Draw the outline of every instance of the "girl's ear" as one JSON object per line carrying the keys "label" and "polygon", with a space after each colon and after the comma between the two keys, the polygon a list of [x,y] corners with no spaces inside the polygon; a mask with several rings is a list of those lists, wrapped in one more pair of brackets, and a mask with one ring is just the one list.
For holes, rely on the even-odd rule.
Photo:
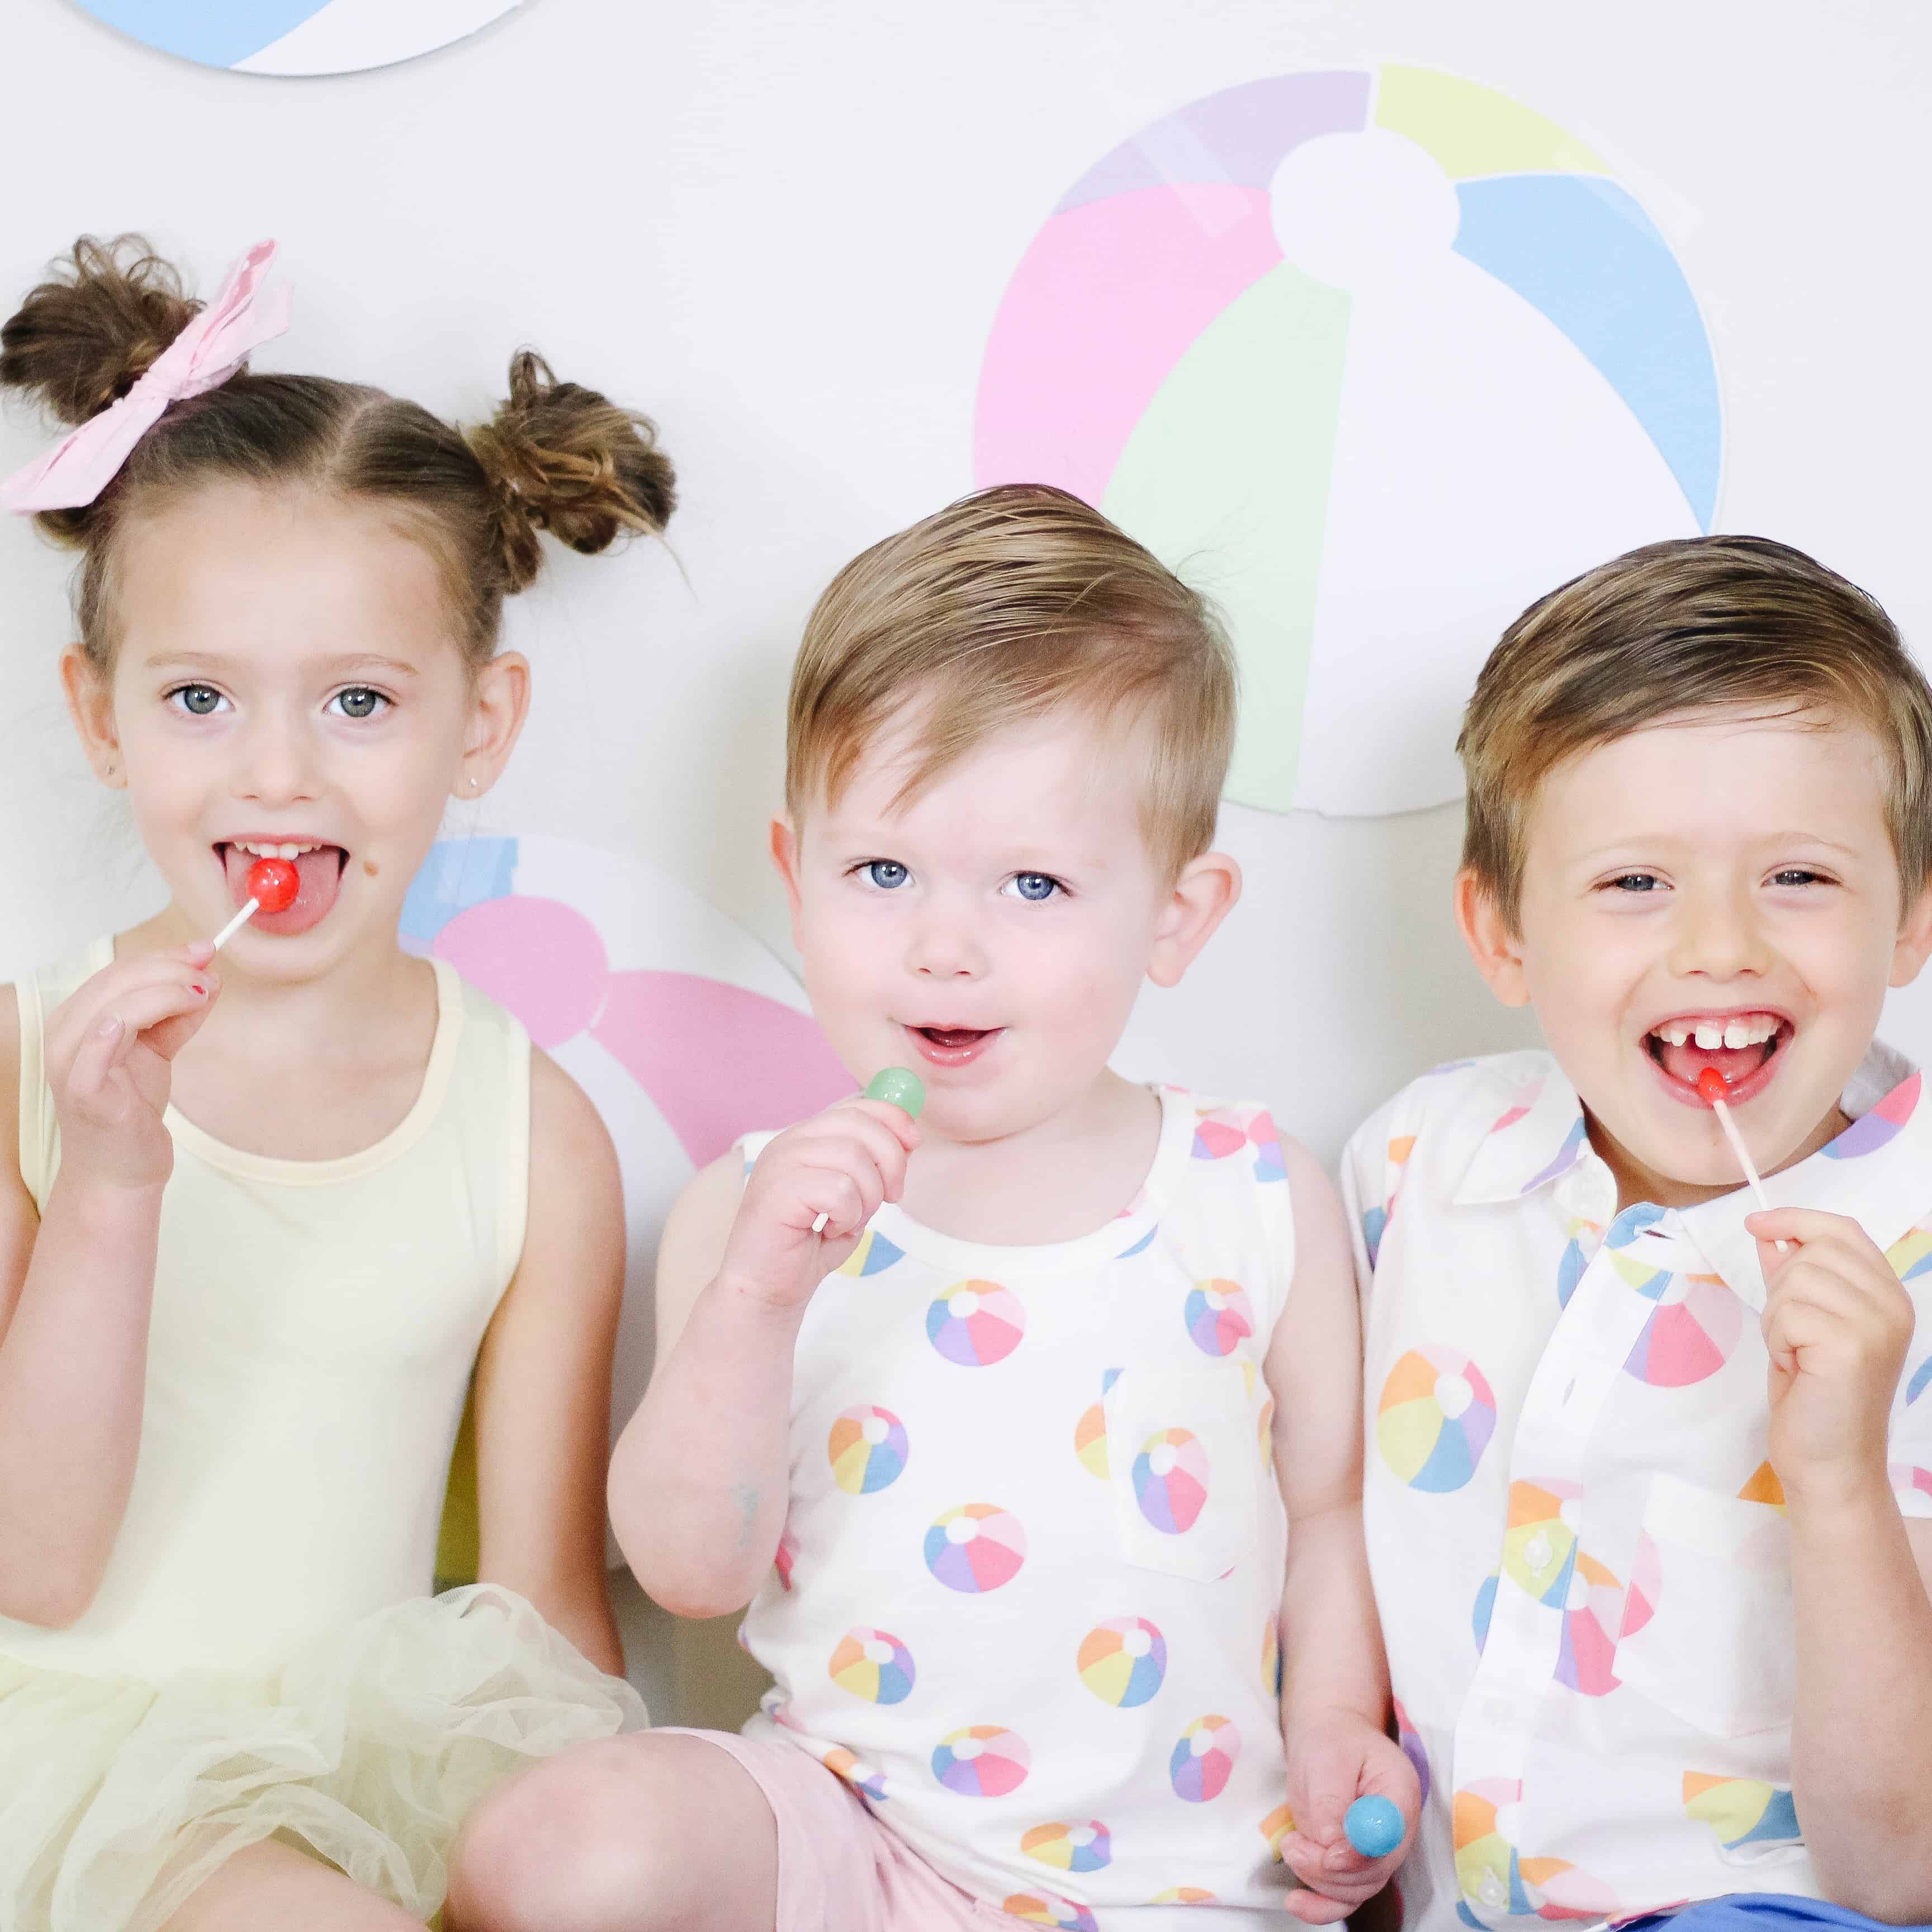
{"label": "girl's ear", "polygon": [[494,787],[514,748],[527,716],[530,693],[530,667],[522,654],[510,651],[494,658],[476,674],[472,694],[472,712],[460,770],[452,787],[452,795],[460,800],[477,800]]}
{"label": "girl's ear", "polygon": [[1238,864],[1230,855],[1210,850],[1183,868],[1157,921],[1147,974],[1155,985],[1167,988],[1178,984],[1190,965],[1240,898],[1244,880]]}
{"label": "girl's ear", "polygon": [[62,654],[60,672],[69,713],[90,766],[100,782],[116,789],[124,788],[126,781],[113,712],[111,676],[100,671],[85,654],[79,644],[70,644]]}
{"label": "girl's ear", "polygon": [[1502,914],[1491,885],[1467,866],[1458,872],[1454,889],[1454,908],[1457,926],[1473,960],[1496,997],[1507,1006],[1520,1007],[1528,1004],[1529,998],[1522,955],[1522,941]]}

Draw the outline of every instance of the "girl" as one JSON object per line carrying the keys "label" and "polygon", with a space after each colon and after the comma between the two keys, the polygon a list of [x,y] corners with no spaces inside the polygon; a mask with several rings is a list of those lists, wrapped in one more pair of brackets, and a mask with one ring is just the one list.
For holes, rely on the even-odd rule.
{"label": "girl", "polygon": [[[589,554],[669,516],[674,478],[649,423],[520,354],[495,419],[466,434],[373,388],[244,368],[248,348],[286,326],[259,247],[206,311],[134,241],[82,242],[0,332],[0,379],[81,428],[4,493],[82,554],[64,688],[87,758],[104,783],[128,793],[138,830],[172,893],[163,912],[0,994],[0,1084],[17,1084],[18,1110],[0,1107],[0,1924],[28,1932],[403,1927],[440,1907],[445,1848],[468,1804],[511,1765],[640,1723],[604,1592],[602,1477],[623,1238],[615,1158],[590,1103],[506,1013],[397,941],[400,904],[450,797],[478,798],[504,768],[526,714],[527,664],[495,649],[502,602],[538,574],[542,530]],[[482,1519],[481,1585],[427,1598],[442,1488],[473,1366]],[[300,890],[286,910],[257,913],[216,963],[206,938],[246,900],[248,868],[263,854],[293,860]]]}

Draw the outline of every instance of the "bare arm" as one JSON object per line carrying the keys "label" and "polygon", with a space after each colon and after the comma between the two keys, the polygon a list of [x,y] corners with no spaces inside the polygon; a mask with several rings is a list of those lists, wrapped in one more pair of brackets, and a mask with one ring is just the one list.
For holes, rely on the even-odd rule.
{"label": "bare arm", "polygon": [[[686,1617],[714,1617],[742,1607],[755,1592],[777,1550],[788,1506],[793,1346],[813,1291],[848,1256],[881,1200],[897,1198],[917,1130],[896,1106],[859,1100],[844,1102],[782,1136],[766,1148],[748,1184],[735,1153],[712,1163],[689,1185],[668,1222],[658,1268],[658,1360],[650,1389],[620,1440],[610,1474],[610,1505],[619,1541],[639,1582],[664,1607]],[[820,1212],[829,1217],[822,1234],[812,1227]]]}
{"label": "bare arm", "polygon": [[0,998],[0,1614],[50,1627],[73,1622],[91,1604],[112,1552],[133,1483],[142,1418],[148,1339],[162,1193],[172,1166],[172,1145],[163,1122],[172,1055],[190,1037],[212,1003],[212,975],[179,953],[117,963],[91,979],[50,1018],[44,1048],[63,1131],[62,1164],[40,1217],[20,1177],[18,1126],[20,1045],[17,998],[8,988]]}
{"label": "bare arm", "polygon": [[479,1576],[523,1594],[591,1661],[614,1675],[623,1670],[622,1651],[610,1603],[605,1561],[604,1480],[608,1450],[612,1356],[623,1288],[625,1234],[621,1184],[616,1156],[601,1120],[582,1091],[544,1054],[532,1056],[530,1206],[524,1253],[478,1352],[475,1394],[480,1532]]}
{"label": "bare arm", "polygon": [[[1792,1208],[1750,1216],[1768,1288],[1762,1324],[1769,1357],[1770,1459],[1784,1489],[1791,1528],[1796,1676],[1792,1745],[1793,1799],[1818,1878],[1827,1898],[1873,1918],[1917,1925],[1932,1919],[1932,1837],[1925,1810],[1932,1772],[1932,1523],[1904,1520],[1888,1477],[1891,1412],[1915,1323],[1912,1300],[1862,1228],[1842,1217]],[[1792,1250],[1780,1257],[1771,1244],[1781,1238]]]}
{"label": "bare arm", "polygon": [[1420,1794],[1412,1767],[1386,1735],[1388,1678],[1370,1577],[1362,1527],[1362,1378],[1360,1317],[1348,1224],[1334,1190],[1305,1149],[1284,1142],[1295,1225],[1296,1262],[1288,1304],[1272,1336],[1264,1369],[1274,1404],[1274,1464],[1289,1523],[1282,1613],[1283,1672],[1281,1712],[1296,1830],[1282,1844],[1283,1857],[1309,1890],[1290,1895],[1288,1909],[1316,1923],[1337,1919],[1384,1884],[1399,1858],[1365,1861],[1340,1838],[1342,1814],[1358,1796],[1375,1791],[1394,1798],[1412,1827]]}

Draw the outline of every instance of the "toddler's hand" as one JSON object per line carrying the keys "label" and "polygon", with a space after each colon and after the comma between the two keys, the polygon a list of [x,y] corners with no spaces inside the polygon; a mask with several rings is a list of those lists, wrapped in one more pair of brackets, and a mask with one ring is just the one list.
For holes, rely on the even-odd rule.
{"label": "toddler's hand", "polygon": [[[1756,1239],[1768,1289],[1762,1328],[1768,1354],[1769,1457],[1789,1498],[1834,1501],[1884,1479],[1891,1408],[1915,1324],[1912,1302],[1883,1256],[1859,1225],[1847,1217],[1801,1209],[1779,1209],[1749,1216],[1744,1225]],[[1780,1256],[1774,1245],[1780,1238],[1793,1246]]]}
{"label": "toddler's hand", "polygon": [[[1288,1802],[1295,1822],[1278,1845],[1278,1854],[1305,1888],[1286,1895],[1284,1909],[1307,1923],[1321,1924],[1336,1922],[1381,1890],[1403,1861],[1420,1808],[1420,1785],[1413,1764],[1396,1744],[1358,1713],[1338,1711],[1298,1724],[1287,1738]],[[1370,1860],[1354,1851],[1343,1832],[1343,1815],[1356,1798],[1372,1794],[1385,1796],[1401,1810],[1405,1828],[1402,1845],[1382,1858]]]}
{"label": "toddler's hand", "polygon": [[[908,1156],[919,1144],[920,1132],[910,1115],[895,1104],[855,1096],[777,1136],[760,1155],[750,1177],[718,1272],[719,1280],[774,1307],[793,1308],[806,1303],[821,1280],[850,1256],[867,1222],[884,1202],[897,1200],[903,1190]],[[826,1217],[821,1232],[814,1224],[821,1214]]]}
{"label": "toddler's hand", "polygon": [[171,1088],[171,1060],[202,1024],[219,991],[209,944],[201,941],[173,950],[116,961],[86,980],[49,1018],[46,1035],[46,1075],[60,1129],[62,1172],[116,1187],[136,1190],[161,1186],[172,1173],[172,1144],[163,1118]]}

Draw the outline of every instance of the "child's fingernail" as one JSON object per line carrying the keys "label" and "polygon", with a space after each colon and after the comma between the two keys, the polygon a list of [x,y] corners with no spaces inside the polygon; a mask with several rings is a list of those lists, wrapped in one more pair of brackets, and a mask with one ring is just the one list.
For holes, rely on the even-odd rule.
{"label": "child's fingernail", "polygon": [[118,1016],[110,1015],[100,1022],[97,1030],[98,1036],[105,1039],[117,1036],[122,1028],[122,1022]]}

